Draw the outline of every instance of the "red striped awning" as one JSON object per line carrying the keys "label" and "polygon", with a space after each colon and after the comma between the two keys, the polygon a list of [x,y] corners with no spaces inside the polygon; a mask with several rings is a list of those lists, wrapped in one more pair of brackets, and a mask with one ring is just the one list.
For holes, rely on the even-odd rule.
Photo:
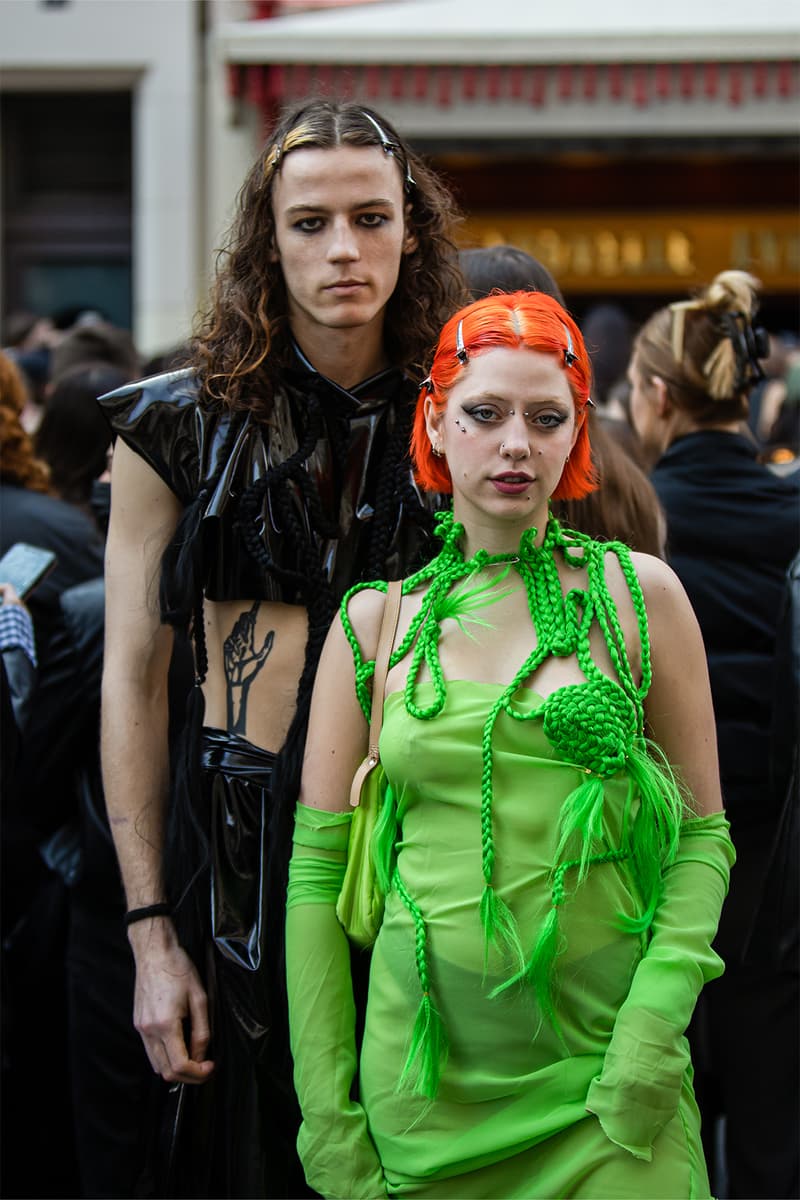
{"label": "red striped awning", "polygon": [[446,108],[458,103],[489,105],[506,104],[535,107],[606,102],[642,110],[675,101],[716,103],[735,108],[747,102],[794,101],[800,92],[800,66],[795,61],[773,62],[758,61],[721,63],[716,61],[672,63],[561,63],[541,65],[465,64],[461,65],[288,63],[284,64],[229,64],[228,71],[230,96],[259,107],[269,120],[281,104],[300,102],[310,95],[329,95],[371,103],[426,104]]}

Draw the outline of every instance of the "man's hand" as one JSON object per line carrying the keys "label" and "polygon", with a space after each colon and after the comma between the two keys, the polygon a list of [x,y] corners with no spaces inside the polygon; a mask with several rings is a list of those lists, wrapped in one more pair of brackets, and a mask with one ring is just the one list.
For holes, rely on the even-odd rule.
{"label": "man's hand", "polygon": [[[134,1004],[134,1025],[141,1036],[152,1068],[168,1083],[198,1084],[207,1081],[214,1069],[214,1063],[205,1057],[210,1039],[207,998],[194,964],[178,942],[171,922],[166,918],[156,918],[131,925],[128,935],[136,958],[136,980]],[[184,1035],[184,1023],[189,1021],[190,1039],[188,1052]]]}

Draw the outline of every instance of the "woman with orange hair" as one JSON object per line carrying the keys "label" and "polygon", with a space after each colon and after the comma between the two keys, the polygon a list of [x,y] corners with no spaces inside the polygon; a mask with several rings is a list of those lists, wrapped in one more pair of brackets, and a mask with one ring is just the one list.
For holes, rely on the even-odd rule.
{"label": "woman with orange hair", "polygon": [[711,945],[734,856],[721,806],[712,710],[702,641],[685,593],[669,568],[658,559],[562,529],[549,512],[550,498],[578,498],[595,487],[587,425],[591,366],[578,327],[557,301],[538,292],[491,295],[458,312],[445,327],[417,404],[412,450],[417,479],[427,489],[453,494],[453,508],[438,522],[443,548],[432,562],[405,581],[385,688],[380,752],[386,782],[371,852],[386,901],[373,950],[363,1046],[357,1060],[348,946],[335,910],[347,861],[352,774],[367,750],[371,687],[387,585],[359,584],[346,596],[325,647],[315,685],[290,872],[287,923],[287,964],[295,1080],[304,1118],[298,1145],[309,1183],[325,1197],[707,1197],[709,1193],[685,1033],[700,987],[723,968]]}

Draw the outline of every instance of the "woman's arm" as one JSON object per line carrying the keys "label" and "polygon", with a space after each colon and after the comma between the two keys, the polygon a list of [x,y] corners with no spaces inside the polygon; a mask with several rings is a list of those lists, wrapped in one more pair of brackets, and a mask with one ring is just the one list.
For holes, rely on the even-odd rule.
{"label": "woman's arm", "polygon": [[[337,615],[332,624],[322,652],[313,690],[299,799],[306,806],[332,812],[349,811],[349,790],[355,771],[367,752],[369,729],[356,695],[353,650],[346,637],[341,618]],[[347,611],[364,660],[374,659],[385,601],[385,593],[367,589],[352,597]]]}
{"label": "woman's arm", "polygon": [[686,593],[674,572],[662,561],[647,555],[633,554],[632,558],[642,587],[648,619],[652,668],[652,684],[644,703],[649,735],[661,748],[686,790],[694,813],[701,816],[722,810],[716,732],[705,649],[700,628]]}
{"label": "woman's arm", "polygon": [[[350,822],[349,791],[354,772],[367,751],[368,726],[356,697],[353,653],[338,617],[333,623],[322,654],[314,688],[289,877],[286,935],[287,985],[295,1084],[303,1117],[297,1146],[309,1185],[327,1199],[350,1197],[366,1200],[387,1196],[383,1173],[362,1106],[350,1096],[356,1069],[355,1020],[349,945],[334,910],[344,875]],[[362,648],[374,656],[384,599],[382,592],[360,592],[351,602],[350,617]]]}
{"label": "woman's arm", "polygon": [[651,1160],[654,1139],[677,1113],[690,1059],[684,1034],[703,984],[721,974],[724,966],[712,947],[735,856],[722,810],[714,721],[704,649],[700,631],[684,591],[673,572],[657,559],[636,555],[634,559],[643,590],[650,628],[653,679],[645,709],[651,734],[680,778],[691,810],[682,827],[676,856],[663,872],[662,890],[644,954],[637,967],[627,996],[618,1013],[600,1075],[592,1082],[587,1097],[587,1109],[596,1114],[609,1139],[639,1158]]}

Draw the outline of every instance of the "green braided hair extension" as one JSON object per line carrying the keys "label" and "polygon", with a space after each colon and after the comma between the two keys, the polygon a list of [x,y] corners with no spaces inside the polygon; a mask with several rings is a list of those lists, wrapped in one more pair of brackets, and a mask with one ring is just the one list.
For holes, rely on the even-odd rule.
{"label": "green braided hair extension", "polygon": [[391,785],[386,778],[381,806],[372,836],[371,847],[378,883],[384,895],[388,895],[396,866],[396,847],[399,820],[398,803]]}
{"label": "green braided hair extension", "polygon": [[[491,995],[523,982],[533,986],[541,1012],[559,1032],[552,994],[555,961],[561,949],[559,912],[593,867],[626,861],[640,905],[637,916],[618,915],[621,929],[645,937],[660,897],[663,868],[674,858],[686,805],[678,782],[661,750],[646,739],[643,701],[651,682],[648,626],[643,594],[627,547],[619,543],[599,543],[575,531],[564,531],[551,515],[541,547],[536,546],[537,529],[526,530],[515,554],[490,555],[482,550],[466,561],[459,548],[464,529],[447,513],[440,515],[436,531],[444,543],[438,556],[403,584],[404,594],[425,586],[420,608],[389,662],[392,666],[410,655],[404,695],[405,710],[415,719],[432,720],[445,708],[447,689],[438,653],[442,619],[455,619],[464,633],[468,623],[482,623],[474,611],[509,594],[500,588],[513,566],[523,581],[537,644],[491,707],[482,734],[480,827],[483,888],[478,912],[484,932],[484,970],[492,944],[508,958],[510,975]],[[561,805],[551,877],[551,906],[528,957],[524,953],[514,915],[494,887],[493,756],[494,729],[501,712],[516,720],[542,719],[544,732],[561,762],[573,764],[579,781]],[[401,819],[398,802],[389,788],[386,793],[373,843],[381,881],[391,882],[415,922],[417,967],[422,995],[403,1081],[415,1074],[415,1090],[430,1096],[446,1051],[441,1021],[430,994],[424,918],[398,875],[395,850]],[[557,688],[537,709],[518,710],[514,695],[547,658],[574,655],[586,682]],[[636,615],[641,652],[641,682],[636,684],[617,609],[606,580],[605,560],[607,554],[615,555],[626,582]],[[625,770],[629,783],[620,844],[610,847],[605,839],[604,782]],[[357,693],[367,718],[370,704],[368,684],[375,663],[363,659],[347,613],[348,598],[363,587],[386,588],[380,584],[356,584],[342,602],[342,622],[354,654]],[[602,634],[617,678],[608,677],[591,658],[590,631],[595,621]],[[585,569],[587,586],[563,591],[555,553],[570,567]],[[423,662],[430,673],[435,698],[428,704],[417,703],[416,694]],[[457,586],[496,567],[499,574],[466,586]]]}
{"label": "green braided hair extension", "polygon": [[[449,594],[454,584],[475,572],[476,566],[465,563],[457,544],[463,533],[463,527],[453,521],[452,513],[443,513],[438,520],[434,532],[444,540],[443,550],[429,563],[402,583],[402,593],[409,594],[425,582],[432,581],[423,605],[412,621],[410,628],[390,657],[390,668],[400,661],[412,650],[412,662],[406,689],[406,702],[409,712],[420,719],[430,719],[442,711],[446,696],[445,685],[437,652],[441,621],[449,617],[455,619],[463,630],[467,623],[486,624],[473,614],[479,605],[498,601],[507,595],[508,591],[487,595],[508,576],[508,568],[494,580]],[[348,606],[352,596],[367,588],[387,592],[387,583],[382,581],[356,583],[345,593],[340,608],[341,622],[354,657],[357,697],[368,720],[371,700],[368,684],[374,673],[375,660],[364,660],[349,617]],[[432,704],[422,709],[414,700],[415,685],[423,659],[428,666],[434,686],[435,698]],[[508,556],[498,556],[496,562],[508,564]],[[483,562],[494,562],[484,553]]]}
{"label": "green braided hair extension", "polygon": [[[529,982],[533,987],[541,1013],[564,1043],[553,1000],[553,963],[560,949],[559,911],[568,897],[566,882],[566,873],[581,866],[581,860],[574,859],[563,862],[555,869],[552,876],[551,907],[544,921],[528,961],[521,971],[493,989],[489,998],[493,998],[523,982]],[[592,856],[589,860],[592,866],[623,861],[627,856],[627,850],[617,849]]]}
{"label": "green braided hair extension", "polygon": [[630,856],[629,867],[643,907],[638,917],[620,916],[620,927],[631,933],[643,933],[651,926],[662,892],[664,869],[674,861],[678,848],[681,822],[685,819],[689,806],[682,787],[660,747],[651,741],[643,739],[631,748],[626,764],[632,788],[639,794],[639,810],[634,821],[629,843]]}
{"label": "green braided hair extension", "polygon": [[424,920],[419,908],[408,892],[396,868],[391,882],[411,916],[415,927],[415,955],[422,994],[412,1032],[408,1056],[399,1081],[400,1089],[408,1082],[413,1081],[412,1091],[430,1099],[436,1099],[442,1070],[446,1062],[448,1049],[446,1033],[441,1017],[432,998],[426,950],[427,935]]}

